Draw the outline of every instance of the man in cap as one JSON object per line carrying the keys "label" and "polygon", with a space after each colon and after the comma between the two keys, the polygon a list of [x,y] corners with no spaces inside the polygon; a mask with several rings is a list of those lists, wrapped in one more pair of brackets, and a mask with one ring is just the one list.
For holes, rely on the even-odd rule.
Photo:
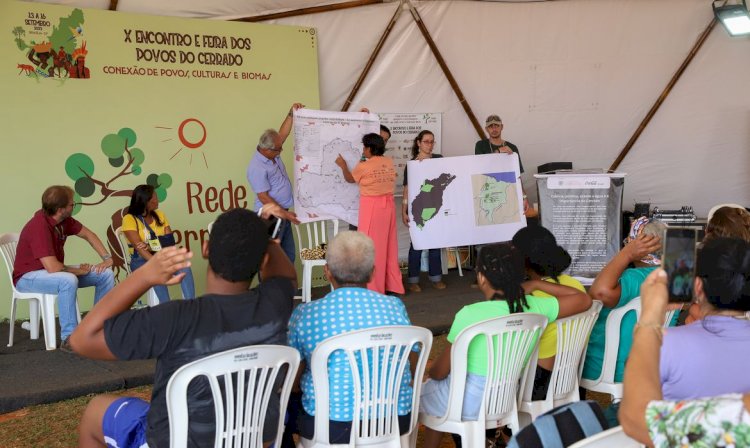
{"label": "man in cap", "polygon": [[503,139],[502,137],[503,123],[499,116],[494,114],[488,116],[485,123],[485,127],[490,139],[483,139],[476,142],[475,147],[475,154],[503,153],[508,154],[515,153],[519,155],[519,162],[520,172],[523,173],[524,171],[517,146],[510,142]]}
{"label": "man in cap", "polygon": [[[501,119],[498,115],[492,114],[487,117],[485,124],[485,128],[490,138],[477,141],[475,145],[475,155],[496,153],[507,154],[516,153],[519,158],[519,165],[520,173],[523,174],[524,170],[519,151],[517,146],[510,142],[502,138],[503,123]],[[524,214],[528,209],[528,202],[525,192],[523,195],[523,206]]]}

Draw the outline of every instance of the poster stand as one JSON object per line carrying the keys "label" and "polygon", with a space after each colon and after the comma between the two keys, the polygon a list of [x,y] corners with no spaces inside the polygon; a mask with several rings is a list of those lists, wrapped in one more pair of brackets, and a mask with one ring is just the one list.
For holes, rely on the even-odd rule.
{"label": "poster stand", "polygon": [[567,273],[572,276],[585,280],[594,278],[609,261],[616,255],[620,248],[621,224],[621,212],[625,173],[606,173],[601,170],[578,170],[534,175],[537,183],[539,201],[540,223],[554,234],[558,243],[570,254],[572,261]]}

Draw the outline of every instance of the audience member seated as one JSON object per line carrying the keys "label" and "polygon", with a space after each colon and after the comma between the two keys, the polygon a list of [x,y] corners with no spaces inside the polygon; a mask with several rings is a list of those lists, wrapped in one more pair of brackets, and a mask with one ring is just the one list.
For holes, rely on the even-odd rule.
{"label": "audience member seated", "polygon": [[[133,191],[128,212],[123,218],[122,225],[122,230],[129,242],[128,246],[131,256],[130,267],[132,272],[144,265],[153,255],[164,247],[174,244],[174,239],[169,222],[162,211],[158,209],[159,201],[153,186],[144,184],[136,187]],[[195,295],[195,289],[192,271],[189,267],[180,272],[185,274],[180,283],[184,299],[193,299]],[[168,288],[163,285],[158,285],[153,288],[161,304],[170,301]]]}
{"label": "audience member seated", "polygon": [[[705,232],[704,243],[715,237],[720,237],[739,238],[750,243],[750,212],[740,206],[734,205],[715,206],[709,213],[709,217]],[[700,307],[695,303],[690,306],[688,315],[685,321],[686,325],[700,319],[701,314]]]}
{"label": "audience member seated", "polygon": [[[113,262],[111,256],[96,234],[72,217],[74,192],[69,186],[50,186],[42,194],[42,209],[38,210],[23,228],[20,234],[13,270],[13,280],[19,292],[26,292],[56,294],[58,306],[61,333],[60,346],[63,351],[70,351],[68,339],[78,324],[77,291],[79,287],[95,287],[94,304],[98,303],[114,286],[114,276],[111,267]],[[67,237],[73,235],[77,236],[87,241],[101,258],[102,263],[92,264],[66,265],[64,247]]]}
{"label": "audience member seated", "polygon": [[[603,269],[596,278],[589,291],[591,298],[602,301],[603,307],[590,335],[582,377],[593,381],[600,376],[602,370],[606,332],[606,322],[611,310],[625,306],[633,299],[639,296],[641,282],[660,264],[661,246],[660,238],[666,228],[665,224],[658,221],[651,221],[646,217],[641,217],[633,222],[626,244],[620,251]],[[621,383],[625,364],[631,347],[633,328],[637,320],[635,313],[629,313],[623,318],[620,329],[620,340],[614,380]],[[629,269],[631,262],[635,267]]]}
{"label": "audience member seated", "polygon": [[[266,223],[250,210],[234,209],[223,214],[216,220],[209,240],[202,245],[202,256],[208,259],[205,296],[194,300],[174,301],[150,308],[130,310],[131,305],[149,288],[161,284],[178,284],[185,275],[181,270],[190,266],[191,252],[174,246],[164,248],[117,286],[83,320],[71,337],[71,346],[82,357],[105,360],[157,359],[151,404],[137,398],[102,395],[91,400],[84,413],[79,428],[80,446],[105,446],[130,447],[169,447],[169,424],[166,403],[166,386],[173,373],[183,365],[212,354],[247,345],[284,343],[296,285],[296,272],[276,240],[269,243]],[[213,446],[215,427],[212,393],[204,381],[189,389],[188,403],[191,421],[188,436],[191,446]],[[269,443],[274,439],[279,415],[279,399],[271,399],[262,439]],[[296,217],[277,206],[265,206],[264,213],[296,221]],[[264,280],[254,290],[249,287],[259,269]]]}
{"label": "audience member seated", "polygon": [[[525,272],[528,279],[533,280],[541,280],[573,288],[585,294],[585,289],[581,282],[562,272],[571,265],[571,257],[562,247],[558,246],[554,235],[547,229],[541,226],[528,226],[518,231],[513,237],[512,242],[514,247],[524,259]],[[557,326],[554,322],[550,322],[545,329],[540,341],[535,383],[532,395],[532,400],[543,400],[546,396],[547,390],[555,360],[557,344]],[[540,290],[534,290],[530,295],[538,297],[553,297],[549,294]]]}
{"label": "audience member seated", "polygon": [[[717,447],[722,446],[750,446],[750,395],[735,394],[685,401],[665,401],[663,397],[659,371],[661,345],[664,331],[662,325],[667,306],[667,276],[663,270],[659,269],[650,274],[643,283],[641,290],[642,310],[640,319],[633,337],[632,351],[625,371],[624,394],[619,413],[620,421],[625,432],[631,437],[649,446],[661,447],[686,446]],[[703,365],[700,370],[711,370],[723,368],[721,366]]]}
{"label": "audience member seated", "polygon": [[[590,308],[592,302],[589,296],[573,288],[541,280],[524,280],[522,261],[517,253],[507,244],[495,244],[482,247],[477,264],[477,283],[486,300],[463,307],[456,315],[447,338],[448,342],[452,344],[460,332],[471,325],[493,318],[521,312],[537,313],[546,316],[550,322],[582,312]],[[428,380],[423,386],[420,401],[420,411],[435,416],[445,415],[450,390],[451,348],[449,343],[430,367]],[[462,416],[463,420],[477,420],[486,378],[487,362],[487,349],[485,340],[479,337],[469,345],[466,385]],[[442,433],[425,427],[425,448],[437,448],[440,444]],[[529,295],[538,289],[552,296],[544,298]]]}
{"label": "audience member seated", "polygon": [[[372,277],[375,264],[375,248],[372,239],[362,233],[347,230],[339,233],[327,246],[324,273],[335,289],[321,299],[297,306],[290,320],[288,342],[301,353],[302,359],[300,370],[302,374],[297,393],[293,393],[289,405],[289,420],[282,446],[294,447],[291,434],[296,431],[304,438],[310,439],[314,436],[315,401],[312,374],[310,364],[313,351],[324,340],[339,334],[370,327],[390,325],[411,325],[404,305],[399,298],[384,295],[365,288]],[[351,424],[353,417],[353,387],[349,363],[344,353],[335,353],[328,362],[332,393],[328,402],[317,405],[330,406],[329,443],[347,444],[350,439]],[[401,433],[408,431],[410,425],[412,390],[412,375],[407,371],[401,381],[398,415]],[[411,367],[415,366],[416,356],[412,356]]]}
{"label": "audience member seated", "polygon": [[750,392],[750,316],[750,243],[740,239],[716,237],[708,240],[699,251],[696,266],[696,277],[694,281],[694,299],[699,307],[702,319],[689,325],[670,329],[666,333],[661,352],[660,374],[664,399],[677,400],[741,392]]}

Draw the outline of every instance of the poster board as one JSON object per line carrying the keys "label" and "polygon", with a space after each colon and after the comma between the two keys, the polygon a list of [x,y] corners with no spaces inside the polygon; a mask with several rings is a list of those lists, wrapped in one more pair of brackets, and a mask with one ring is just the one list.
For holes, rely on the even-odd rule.
{"label": "poster board", "polygon": [[467,245],[483,244],[510,240],[517,230],[527,225],[524,213],[518,159],[517,154],[489,154],[480,155],[430,159],[408,162],[408,183],[409,231],[414,248],[419,250]]}
{"label": "poster board", "polygon": [[[200,254],[201,243],[207,239],[206,226],[222,212],[234,207],[252,207],[254,194],[246,181],[246,167],[255,153],[259,136],[267,128],[277,129],[294,101],[318,108],[317,32],[313,28],[141,15],[39,3],[0,1],[0,54],[4,62],[0,66],[0,118],[4,124],[3,162],[0,168],[3,190],[15,192],[5,198],[8,211],[0,216],[0,231],[18,232],[40,206],[40,196],[46,187],[56,184],[68,185],[76,190],[74,217],[95,232],[116,257],[115,273],[125,275],[114,234],[135,185],[148,183],[156,186],[161,209],[168,218],[178,243]],[[73,237],[66,243],[66,263],[96,262],[98,257],[85,241]],[[206,261],[197,254],[192,261],[197,293],[202,294]],[[90,308],[94,295],[85,289],[78,293],[82,311]],[[0,317],[7,317],[8,296],[0,298]],[[292,167],[292,151],[281,153],[287,166]],[[2,276],[0,287],[9,290],[8,279]]]}
{"label": "poster board", "polygon": [[616,255],[620,248],[621,222],[621,212],[625,173],[600,174],[571,172],[563,174],[538,174],[534,176],[537,182],[541,220],[541,224],[555,235],[558,243],[570,254],[572,261],[567,274],[578,277],[594,278],[609,261]]}
{"label": "poster board", "polygon": [[294,129],[295,133],[294,186],[295,210],[301,222],[308,222],[326,219],[339,219],[357,226],[359,206],[359,188],[357,184],[346,182],[336,160],[340,154],[345,159],[351,172],[360,161],[363,149],[362,138],[366,133],[379,133],[379,121],[375,114],[360,112],[337,112],[306,109],[300,109],[294,112]]}
{"label": "poster board", "polygon": [[406,164],[412,157],[411,153],[414,140],[422,130],[429,130],[435,136],[435,144],[433,148],[433,153],[442,155],[441,143],[442,117],[441,113],[402,112],[398,113],[377,113],[381,124],[387,126],[391,132],[391,137],[386,146],[386,156],[391,157],[394,162],[397,176],[395,190],[395,194],[398,198],[403,195],[403,175]]}

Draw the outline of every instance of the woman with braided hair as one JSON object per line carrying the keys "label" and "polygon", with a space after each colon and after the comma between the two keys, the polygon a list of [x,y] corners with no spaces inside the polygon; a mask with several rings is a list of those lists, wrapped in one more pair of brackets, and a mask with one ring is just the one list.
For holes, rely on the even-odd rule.
{"label": "woman with braided hair", "polygon": [[[569,287],[540,280],[524,281],[523,259],[508,244],[498,244],[482,247],[477,264],[477,283],[486,300],[463,307],[457,314],[447,337],[448,345],[435,360],[428,372],[430,379],[423,385],[420,402],[420,411],[435,416],[445,415],[449,395],[451,362],[451,346],[460,332],[469,326],[493,318],[523,312],[537,313],[546,316],[550,322],[585,311],[591,306],[591,298],[585,293]],[[488,360],[486,342],[482,337],[471,341],[467,356],[467,374],[462,416],[463,420],[477,420],[485,383]],[[425,448],[435,448],[439,446],[442,433],[425,427]],[[543,291],[553,297],[536,297],[529,294],[535,290]]]}

